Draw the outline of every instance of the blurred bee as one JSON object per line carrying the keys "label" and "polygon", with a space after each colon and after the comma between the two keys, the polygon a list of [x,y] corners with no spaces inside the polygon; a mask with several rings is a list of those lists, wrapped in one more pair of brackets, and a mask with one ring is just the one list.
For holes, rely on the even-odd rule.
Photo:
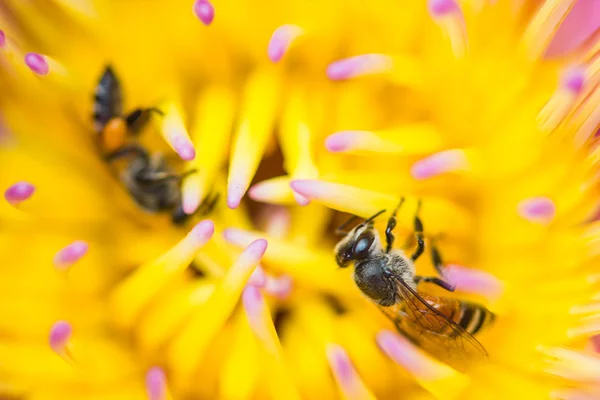
{"label": "blurred bee", "polygon": [[122,88],[119,80],[111,67],[107,65],[97,85],[94,98],[94,127],[101,140],[100,141],[104,151],[114,151],[123,146],[126,142],[128,135],[137,135],[148,122],[152,113],[156,113],[162,116],[162,112],[156,108],[138,108],[124,116],[122,102]]}
{"label": "blurred bee", "polygon": [[[154,212],[170,211],[174,223],[181,224],[185,222],[189,216],[183,212],[180,187],[181,178],[196,171],[192,170],[181,174],[175,173],[160,153],[152,154],[138,143],[127,140],[132,136],[136,136],[148,122],[152,112],[162,115],[161,111],[155,108],[137,108],[126,116],[122,116],[122,91],[120,83],[111,67],[107,66],[102,75],[95,90],[94,117],[94,127],[100,139],[100,145],[109,163],[124,158],[127,162],[121,173],[120,179],[136,203],[147,211]],[[210,198],[206,197],[197,212],[201,214],[208,214],[214,207],[218,199],[218,193]]]}
{"label": "blurred bee", "polygon": [[[394,237],[392,232],[396,225],[396,213],[403,203],[403,198],[388,220],[386,231],[386,249],[382,245],[378,233],[374,228],[374,219],[386,211],[382,210],[347,232],[343,229],[357,217],[353,217],[341,226],[336,232],[344,237],[335,247],[336,261],[341,268],[345,268],[354,263],[354,280],[362,292],[372,300],[395,325],[398,331],[414,343],[435,357],[458,369],[463,369],[474,359],[488,356],[486,350],[473,336],[495,319],[494,314],[481,305],[461,300],[430,295],[416,288],[422,282],[429,282],[437,285],[450,292],[454,291],[456,286],[437,277],[428,277],[416,275],[414,263],[423,253],[425,249],[422,223],[419,217],[420,201],[414,219],[414,228],[417,247],[411,256],[407,257],[402,250],[392,249]],[[431,257],[437,272],[443,277],[442,259],[439,252],[435,246],[431,246]]]}

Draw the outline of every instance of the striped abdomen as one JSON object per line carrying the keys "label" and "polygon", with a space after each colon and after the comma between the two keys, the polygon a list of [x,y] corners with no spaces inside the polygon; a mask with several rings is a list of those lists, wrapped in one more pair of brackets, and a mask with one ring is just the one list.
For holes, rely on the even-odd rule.
{"label": "striped abdomen", "polygon": [[485,307],[475,303],[441,297],[432,296],[421,293],[422,298],[428,302],[431,306],[442,313],[450,320],[457,324],[467,332],[474,335],[493,322],[495,315]]}

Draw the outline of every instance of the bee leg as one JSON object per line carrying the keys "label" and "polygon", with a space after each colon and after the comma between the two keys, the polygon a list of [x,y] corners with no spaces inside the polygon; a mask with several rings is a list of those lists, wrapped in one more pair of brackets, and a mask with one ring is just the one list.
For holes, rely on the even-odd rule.
{"label": "bee leg", "polygon": [[417,241],[417,247],[414,253],[412,254],[411,259],[414,262],[423,254],[425,246],[424,241],[423,229],[423,225],[420,218],[418,214],[419,214],[421,206],[421,202],[419,199],[418,203],[417,208],[414,219],[414,229],[415,237]]}
{"label": "bee leg", "polygon": [[141,130],[148,122],[150,118],[150,113],[154,112],[160,115],[163,115],[162,111],[156,108],[137,108],[131,112],[125,117],[125,121],[129,132],[134,135],[137,135]]}
{"label": "bee leg", "polygon": [[403,204],[405,199],[402,196],[399,203],[393,211],[388,221],[385,233],[386,235],[386,253],[390,253],[395,238],[392,232],[396,225],[396,215],[399,209]]}
{"label": "bee leg", "polygon": [[439,275],[443,277],[445,275],[443,271],[443,261],[440,253],[437,247],[433,241],[431,243],[431,256],[433,265]]}
{"label": "bee leg", "polygon": [[214,209],[220,197],[220,193],[214,193],[216,194],[209,199],[209,196],[205,197],[205,198],[202,202],[198,210],[198,213],[203,216],[210,214]]}
{"label": "bee leg", "polygon": [[170,180],[178,180],[182,179],[188,175],[197,172],[193,169],[180,174],[174,174],[166,172],[148,172],[148,170],[142,170],[140,174],[136,178],[139,182],[144,183],[158,183]]}
{"label": "bee leg", "polygon": [[181,225],[187,221],[191,215],[186,214],[183,210],[183,208],[182,204],[179,204],[173,211],[171,216],[172,220],[172,222],[176,225]]}
{"label": "bee leg", "polygon": [[147,151],[143,147],[134,144],[130,144],[122,147],[115,151],[109,153],[105,156],[106,162],[111,162],[121,158],[134,155],[138,157],[143,160],[146,165],[150,163],[150,157]]}
{"label": "bee leg", "polygon": [[421,282],[427,282],[435,284],[452,293],[455,289],[455,285],[451,283],[445,281],[437,277],[431,277],[415,276],[415,282],[417,285]]}

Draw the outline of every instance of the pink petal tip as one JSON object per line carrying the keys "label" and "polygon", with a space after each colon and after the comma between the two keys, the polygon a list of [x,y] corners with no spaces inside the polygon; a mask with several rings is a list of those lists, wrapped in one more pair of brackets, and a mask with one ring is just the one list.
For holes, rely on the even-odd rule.
{"label": "pink petal tip", "polygon": [[244,255],[245,254],[256,260],[260,260],[263,256],[266,250],[269,242],[265,239],[257,239],[248,245],[244,251]]}
{"label": "pink petal tip", "polygon": [[12,205],[16,206],[20,203],[28,199],[34,194],[35,190],[35,186],[28,182],[19,182],[12,185],[4,192],[4,196],[7,202]]}
{"label": "pink petal tip", "polygon": [[89,246],[87,242],[81,240],[77,240],[58,251],[54,258],[53,262],[55,266],[60,269],[64,269],[71,266],[77,262],[87,253]]}
{"label": "pink petal tip", "polygon": [[5,47],[6,43],[6,36],[4,32],[5,31],[0,30],[0,48],[1,48]]}
{"label": "pink petal tip", "polygon": [[275,30],[272,35],[269,42],[267,51],[269,59],[273,62],[276,63],[280,61],[286,53],[293,42],[302,32],[301,28],[295,25],[282,25]]}
{"label": "pink petal tip", "polygon": [[561,86],[570,91],[576,94],[580,93],[583,88],[585,84],[586,76],[586,72],[585,68],[579,67],[574,67],[565,71],[561,79]]}
{"label": "pink petal tip", "polygon": [[188,235],[196,241],[200,243],[206,243],[213,236],[215,228],[213,221],[209,220],[203,220],[194,226]]}
{"label": "pink petal tip", "polygon": [[331,368],[341,385],[345,387],[351,387],[355,376],[354,367],[345,350],[340,346],[336,344],[328,344],[326,348],[326,354]]}
{"label": "pink petal tip", "polygon": [[234,209],[239,206],[244,195],[246,190],[242,185],[234,182],[232,182],[228,187],[227,204],[230,209]]}
{"label": "pink petal tip", "polygon": [[250,285],[261,288],[265,286],[267,278],[263,268],[259,265],[258,265],[250,277],[248,281],[248,285]]}
{"label": "pink petal tip", "polygon": [[336,61],[331,63],[327,68],[326,72],[328,79],[336,81],[349,79],[364,75],[383,72],[390,69],[393,64],[392,59],[386,55],[373,53],[375,54],[365,54]]}
{"label": "pink petal tip", "polygon": [[182,136],[177,136],[174,140],[173,146],[175,150],[182,159],[186,161],[190,161],[195,159],[196,154],[195,149],[192,143],[186,138]]}
{"label": "pink petal tip", "polygon": [[410,171],[413,178],[419,180],[426,179],[445,173],[468,169],[468,162],[463,150],[447,150],[432,155],[424,159],[418,161],[413,164]]}
{"label": "pink petal tip", "polygon": [[242,296],[242,302],[244,306],[245,311],[249,316],[253,316],[257,314],[262,310],[264,299],[258,287],[251,285],[247,285],[244,290]]}
{"label": "pink petal tip", "polygon": [[350,150],[353,146],[357,138],[357,135],[360,135],[360,131],[340,131],[332,134],[326,138],[325,142],[325,146],[327,150],[334,153],[338,152],[342,152]]}
{"label": "pink petal tip", "polygon": [[47,59],[43,56],[37,53],[27,53],[24,60],[26,64],[30,69],[30,70],[39,75],[43,76],[49,74],[49,65]]}
{"label": "pink petal tip", "polygon": [[49,336],[49,344],[52,349],[57,353],[63,353],[66,345],[70,338],[72,334],[72,327],[68,322],[64,321],[57,321],[51,328]]}
{"label": "pink petal tip", "polygon": [[145,379],[146,389],[149,400],[165,400],[166,384],[166,376],[163,369],[159,367],[152,367],[147,371]]}
{"label": "pink petal tip", "polygon": [[207,0],[196,0],[193,9],[196,16],[204,25],[208,26],[213,22],[215,13],[213,5]]}
{"label": "pink petal tip", "polygon": [[428,0],[428,8],[431,15],[435,17],[440,17],[455,12],[459,10],[457,3],[453,0]]}
{"label": "pink petal tip", "polygon": [[522,200],[517,206],[517,210],[520,216],[532,222],[543,223],[548,223],[555,217],[556,209],[554,202],[549,197],[538,196],[540,197],[534,197]]}

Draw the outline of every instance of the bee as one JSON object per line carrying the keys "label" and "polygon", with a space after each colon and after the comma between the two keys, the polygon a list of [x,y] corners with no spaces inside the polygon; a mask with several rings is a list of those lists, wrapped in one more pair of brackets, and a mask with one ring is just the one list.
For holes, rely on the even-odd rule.
{"label": "bee", "polygon": [[[416,275],[414,262],[424,253],[425,245],[422,222],[419,217],[420,201],[414,217],[414,231],[416,242],[416,249],[409,258],[402,250],[392,248],[394,240],[393,230],[396,225],[396,214],[404,201],[403,197],[389,219],[385,230],[386,244],[385,250],[378,233],[374,228],[374,220],[386,211],[382,210],[347,232],[343,229],[357,217],[352,218],[338,228],[337,233],[344,236],[335,248],[336,262],[342,269],[354,264],[354,279],[357,286],[394,324],[397,330],[415,344],[435,357],[462,371],[474,359],[487,358],[487,352],[474,335],[493,322],[495,315],[482,305],[452,298],[433,296],[418,289],[419,284],[423,282],[433,283],[450,292],[454,292],[454,285],[440,278]],[[436,247],[431,245],[431,255],[434,266],[439,275],[443,277],[443,264],[441,256]]]}
{"label": "bee", "polygon": [[[175,173],[160,153],[152,154],[139,143],[129,140],[130,137],[135,137],[148,122],[152,113],[163,115],[161,111],[155,108],[137,108],[127,115],[123,117],[122,96],[122,90],[119,80],[111,67],[107,65],[96,87],[93,118],[95,130],[99,137],[100,146],[105,154],[105,160],[110,163],[123,158],[127,162],[121,173],[119,178],[131,196],[138,205],[147,211],[154,212],[170,211],[174,224],[183,224],[189,216],[183,212],[180,187],[181,180],[186,176],[197,171],[191,170],[181,174]],[[218,193],[213,196],[205,198],[197,212],[201,214],[208,214],[214,207],[218,199]]]}

